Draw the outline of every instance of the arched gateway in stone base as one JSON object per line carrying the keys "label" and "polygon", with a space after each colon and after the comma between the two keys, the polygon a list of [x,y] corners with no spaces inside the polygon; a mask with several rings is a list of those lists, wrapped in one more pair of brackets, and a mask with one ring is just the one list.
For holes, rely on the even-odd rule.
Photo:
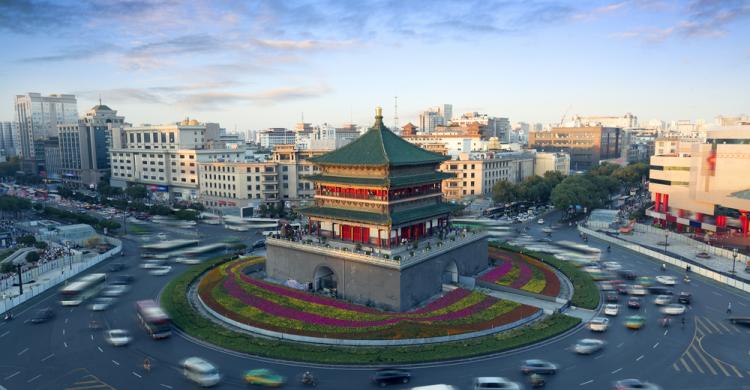
{"label": "arched gateway in stone base", "polygon": [[305,178],[315,183],[315,204],[298,210],[309,219],[309,224],[301,239],[297,237],[287,239],[271,238],[267,240],[267,275],[278,280],[294,279],[301,283],[312,283],[315,289],[335,281],[337,294],[351,300],[399,310],[407,310],[441,292],[443,283],[457,284],[462,276],[473,276],[488,266],[486,234],[454,230],[450,224],[450,213],[456,206],[442,202],[442,180],[454,175],[437,171],[440,163],[448,157],[425,150],[402,139],[384,126],[380,107],[376,111],[375,124],[366,133],[346,146],[309,160],[316,165],[318,172]]}

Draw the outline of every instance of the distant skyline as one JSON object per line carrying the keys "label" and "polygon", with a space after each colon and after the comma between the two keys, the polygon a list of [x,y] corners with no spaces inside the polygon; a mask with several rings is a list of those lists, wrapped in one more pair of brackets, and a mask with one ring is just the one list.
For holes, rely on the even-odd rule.
{"label": "distant skyline", "polygon": [[712,119],[718,115],[750,114],[750,0],[708,1],[675,1],[641,0],[625,1],[377,0],[241,1],[227,0],[182,2],[177,0],[77,1],[16,0],[0,2],[0,47],[5,48],[0,65],[0,121],[13,120],[13,96],[30,92],[76,94],[81,115],[101,99],[133,124],[174,122],[187,117],[219,123],[230,131],[292,126],[304,116],[306,122],[340,124],[351,120],[364,126],[372,122],[374,106],[383,106],[387,125],[392,125],[394,96],[398,96],[400,124],[416,123],[419,111],[447,102],[454,105],[454,115],[471,110],[509,118],[513,122],[557,122],[567,110],[568,115],[637,115],[640,120]]}

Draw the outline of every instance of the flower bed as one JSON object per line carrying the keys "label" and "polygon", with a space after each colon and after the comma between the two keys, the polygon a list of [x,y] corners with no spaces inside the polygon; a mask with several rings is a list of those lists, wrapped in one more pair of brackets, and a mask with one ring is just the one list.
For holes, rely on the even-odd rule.
{"label": "flower bed", "polygon": [[535,313],[538,309],[513,302],[500,300],[483,294],[459,288],[452,291],[423,307],[409,312],[386,312],[374,308],[348,303],[337,299],[319,296],[252,277],[243,273],[244,268],[263,260],[255,259],[240,259],[220,266],[206,274],[198,286],[198,292],[205,303],[215,311],[224,316],[251,326],[280,332],[317,337],[330,337],[346,339],[397,339],[435,337],[467,333],[491,328],[514,322]]}
{"label": "flower bed", "polygon": [[547,265],[540,261],[531,257],[517,253],[500,249],[490,246],[489,251],[490,256],[498,265],[480,277],[480,280],[491,283],[495,283],[504,286],[553,297],[557,297],[560,292],[560,282],[556,274]]}

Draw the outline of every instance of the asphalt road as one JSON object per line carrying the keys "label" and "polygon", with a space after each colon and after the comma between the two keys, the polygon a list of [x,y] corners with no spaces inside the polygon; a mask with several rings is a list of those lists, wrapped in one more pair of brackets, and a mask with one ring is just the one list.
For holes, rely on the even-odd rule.
{"label": "asphalt road", "polygon": [[[136,283],[113,307],[102,313],[93,314],[86,307],[64,308],[58,304],[56,290],[45,293],[16,310],[14,320],[0,323],[0,389],[181,389],[197,387],[185,380],[176,365],[184,357],[199,356],[217,364],[224,377],[219,388],[245,388],[241,378],[243,370],[266,367],[292,378],[285,388],[301,388],[292,379],[307,369],[315,373],[321,389],[357,389],[370,387],[371,368],[313,367],[302,364],[268,361],[213,348],[179,334],[164,340],[152,340],[137,326],[133,306],[133,301],[156,297],[168,280],[186,267],[177,264],[171,274],[163,277],[151,276],[139,268],[138,241],[125,240],[126,257],[114,257],[110,262],[126,262],[130,268],[120,272],[135,275]],[[750,314],[750,297],[713,282],[694,277],[690,285],[679,284],[674,290],[692,292],[694,299],[686,316],[688,325],[682,328],[677,320],[669,329],[662,328],[657,321],[661,316],[650,299],[639,312],[648,319],[643,330],[633,331],[625,329],[623,324],[629,310],[623,306],[605,334],[593,336],[608,342],[603,352],[590,356],[576,356],[569,348],[578,339],[593,335],[583,327],[566,337],[518,351],[460,362],[426,364],[412,367],[413,381],[407,386],[393,386],[394,390],[438,383],[452,384],[460,389],[470,389],[471,380],[478,376],[503,376],[522,383],[525,379],[518,369],[520,362],[528,358],[542,358],[561,364],[561,371],[549,380],[547,389],[608,389],[616,379],[636,377],[660,384],[665,389],[750,389],[750,328],[735,327],[726,321],[726,306],[731,301],[735,314]],[[619,262],[641,275],[660,275],[659,265],[639,255],[614,247],[611,253],[604,252],[603,259]],[[116,348],[104,342],[103,331],[90,331],[87,324],[93,315],[109,328],[127,328],[135,338],[129,346]],[[202,240],[214,242],[228,235],[239,236],[251,243],[260,237],[252,233],[226,232],[218,226],[200,226]],[[47,323],[35,325],[27,322],[38,308],[49,306],[57,312],[55,319]],[[576,232],[568,227],[553,233],[552,239],[580,241]],[[141,365],[146,356],[153,362],[151,371],[145,373]],[[530,234],[541,237],[540,225],[530,224]],[[682,270],[670,269],[666,273],[681,278]],[[95,268],[92,272],[107,270],[105,263]],[[604,244],[591,241],[590,245],[604,248]]]}

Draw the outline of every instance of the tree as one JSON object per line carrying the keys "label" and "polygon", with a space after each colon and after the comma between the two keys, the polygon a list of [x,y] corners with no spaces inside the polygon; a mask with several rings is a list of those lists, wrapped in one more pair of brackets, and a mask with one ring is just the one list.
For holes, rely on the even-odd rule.
{"label": "tree", "polygon": [[147,197],[149,193],[145,186],[141,185],[132,185],[125,190],[126,195],[132,199],[143,199]]}
{"label": "tree", "polygon": [[501,180],[496,183],[493,187],[492,192],[492,197],[494,202],[499,203],[509,203],[517,200],[518,196],[518,192],[515,185],[505,180]]}
{"label": "tree", "polygon": [[179,210],[176,212],[174,214],[177,219],[184,220],[188,220],[192,221],[196,220],[198,216],[198,212],[193,210],[189,210],[185,209],[186,210]]}
{"label": "tree", "polygon": [[552,202],[557,209],[562,210],[566,210],[572,206],[579,206],[588,208],[589,210],[602,206],[606,200],[607,195],[606,191],[603,191],[596,187],[589,175],[574,175],[568,177],[564,180],[552,191],[551,198]]}
{"label": "tree", "polygon": [[39,259],[40,258],[39,253],[38,253],[35,251],[31,251],[29,252],[28,252],[25,258],[26,262],[31,263],[36,263]]}
{"label": "tree", "polygon": [[18,239],[18,243],[21,244],[25,246],[33,246],[36,242],[36,238],[32,235],[24,235]]}
{"label": "tree", "polygon": [[34,243],[34,247],[38,249],[44,250],[48,248],[48,244],[44,241],[37,241]]}
{"label": "tree", "polygon": [[15,271],[16,269],[15,265],[11,262],[7,262],[0,264],[0,273],[11,273]]}
{"label": "tree", "polygon": [[58,190],[58,194],[62,197],[67,199],[73,197],[74,193],[70,188],[64,187],[59,187]]}

